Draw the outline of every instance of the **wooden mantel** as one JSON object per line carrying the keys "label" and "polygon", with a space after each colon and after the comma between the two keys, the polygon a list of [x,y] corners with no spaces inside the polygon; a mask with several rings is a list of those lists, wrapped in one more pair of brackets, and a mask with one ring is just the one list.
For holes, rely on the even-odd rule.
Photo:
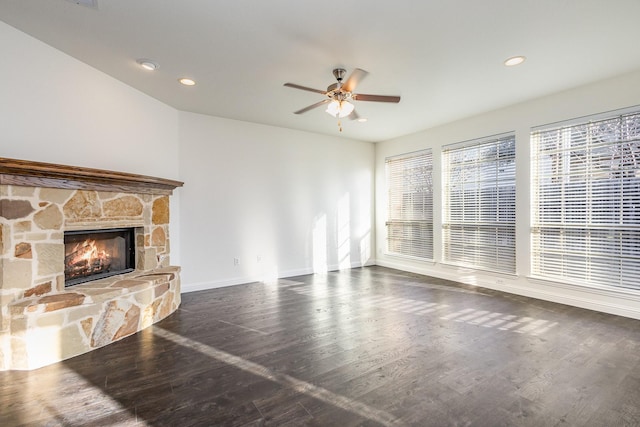
{"label": "wooden mantel", "polygon": [[0,185],[17,185],[24,186],[105,191],[114,191],[132,193],[171,195],[175,188],[183,186],[183,182],[148,176],[127,173],[80,167],[4,158],[0,158]]}

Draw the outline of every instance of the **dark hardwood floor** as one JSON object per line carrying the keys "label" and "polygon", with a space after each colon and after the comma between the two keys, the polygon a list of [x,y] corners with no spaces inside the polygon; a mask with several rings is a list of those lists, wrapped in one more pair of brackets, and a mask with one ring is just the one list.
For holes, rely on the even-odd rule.
{"label": "dark hardwood floor", "polygon": [[301,426],[640,426],[640,321],[502,293],[379,267],[371,267],[340,272],[291,278],[271,284],[256,283],[186,294],[180,309],[169,318],[133,336],[93,352],[31,372],[0,372],[0,425],[67,426]]}

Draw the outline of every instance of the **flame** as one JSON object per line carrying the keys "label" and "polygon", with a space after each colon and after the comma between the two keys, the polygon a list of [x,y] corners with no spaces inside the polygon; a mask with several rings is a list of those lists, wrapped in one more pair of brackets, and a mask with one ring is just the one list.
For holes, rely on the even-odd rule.
{"label": "flame", "polygon": [[81,243],[75,244],[67,256],[65,256],[65,276],[68,280],[70,278],[81,277],[104,272],[109,271],[111,263],[111,254],[97,244],[96,240],[88,239]]}
{"label": "flame", "polygon": [[109,259],[111,255],[104,250],[99,250],[95,240],[86,240],[82,243],[79,243],[75,245],[72,251],[73,253],[77,253],[79,255],[75,258],[77,261],[84,260],[89,262],[98,259]]}

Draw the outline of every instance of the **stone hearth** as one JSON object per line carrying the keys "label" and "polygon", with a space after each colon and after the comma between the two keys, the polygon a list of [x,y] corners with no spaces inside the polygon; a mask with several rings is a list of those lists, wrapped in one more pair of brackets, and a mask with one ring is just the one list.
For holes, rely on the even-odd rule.
{"label": "stone hearth", "polygon": [[[33,369],[90,351],[130,335],[170,315],[180,304],[180,267],[170,266],[169,215],[169,195],[181,182],[137,175],[0,158],[0,322],[0,370],[15,369]],[[133,227],[136,241],[136,269],[132,272],[85,283],[64,289],[64,232],[68,230],[102,229]]]}

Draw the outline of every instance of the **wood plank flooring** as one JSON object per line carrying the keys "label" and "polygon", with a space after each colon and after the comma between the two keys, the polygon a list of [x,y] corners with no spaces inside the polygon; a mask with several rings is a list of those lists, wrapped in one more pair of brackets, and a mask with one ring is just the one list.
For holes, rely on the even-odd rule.
{"label": "wood plank flooring", "polygon": [[640,426],[640,321],[488,290],[379,267],[370,267],[320,275],[301,276],[267,284],[256,283],[185,294],[181,308],[167,319],[135,335],[88,354],[30,372],[0,372],[0,426],[467,426]]}

